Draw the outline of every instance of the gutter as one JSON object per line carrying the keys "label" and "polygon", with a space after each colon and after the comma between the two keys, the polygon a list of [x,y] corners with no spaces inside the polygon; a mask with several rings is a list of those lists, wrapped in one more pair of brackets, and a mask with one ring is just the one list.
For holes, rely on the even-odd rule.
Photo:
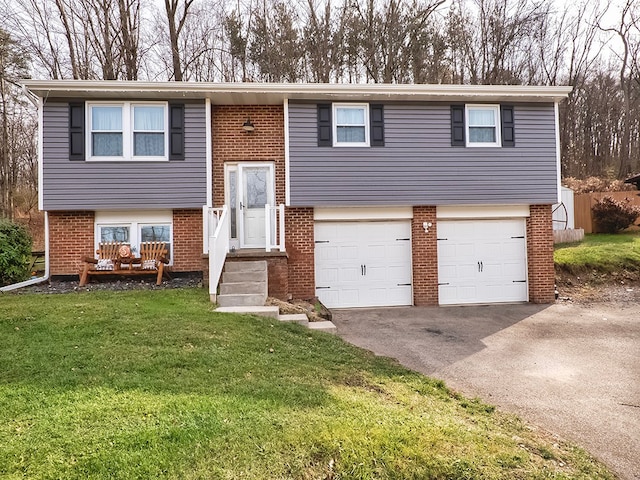
{"label": "gutter", "polygon": [[[34,278],[21,282],[2,287],[0,287],[0,292],[6,292],[41,283],[49,280],[50,274],[49,243],[49,229],[48,212],[44,211],[45,254],[45,271],[43,276]],[[42,164],[42,145],[41,141],[42,129],[42,110],[40,100],[36,97],[25,87],[23,87],[24,94],[38,109],[38,129],[39,141],[38,162],[41,167]],[[40,182],[43,175],[39,175]]]}

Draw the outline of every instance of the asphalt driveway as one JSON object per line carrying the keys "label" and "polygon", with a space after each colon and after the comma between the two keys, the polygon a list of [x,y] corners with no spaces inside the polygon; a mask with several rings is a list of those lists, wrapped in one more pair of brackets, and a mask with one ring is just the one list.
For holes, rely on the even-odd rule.
{"label": "asphalt driveway", "polygon": [[396,307],[392,308],[335,310],[333,319],[341,338],[378,354],[395,358],[407,367],[446,381],[449,386],[469,396],[477,396],[584,447],[625,479],[640,480],[640,304],[554,305],[553,306],[524,305],[508,305],[455,307]]}

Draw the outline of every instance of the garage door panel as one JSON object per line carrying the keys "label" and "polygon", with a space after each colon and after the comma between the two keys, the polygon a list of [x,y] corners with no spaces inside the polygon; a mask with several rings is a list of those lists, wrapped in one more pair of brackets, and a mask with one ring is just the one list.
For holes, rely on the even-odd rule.
{"label": "garage door panel", "polygon": [[[412,305],[411,268],[411,246],[410,237],[411,229],[409,221],[387,222],[339,222],[315,223],[316,255],[316,281],[317,293],[321,301],[329,307]],[[334,250],[328,255],[323,251],[329,248]]]}
{"label": "garage door panel", "polygon": [[518,301],[527,301],[528,289],[526,282],[516,283],[526,279],[526,242],[524,235],[526,228],[524,219],[478,220],[442,220],[438,222],[438,258],[439,300],[441,304],[484,303]]}

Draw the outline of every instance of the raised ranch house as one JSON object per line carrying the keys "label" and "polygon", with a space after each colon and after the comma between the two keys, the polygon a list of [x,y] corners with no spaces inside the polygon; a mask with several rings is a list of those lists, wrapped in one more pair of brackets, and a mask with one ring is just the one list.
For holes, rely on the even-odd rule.
{"label": "raised ranch house", "polygon": [[203,272],[215,297],[221,271],[231,270],[232,263],[259,259],[268,262],[268,294],[282,299],[318,297],[327,307],[347,307],[515,302],[552,303],[554,296],[552,205],[559,200],[559,164],[558,105],[570,92],[569,87],[409,85],[151,83],[115,81],[27,81],[23,82],[29,94],[38,98],[40,121],[40,208],[46,212],[50,275],[78,275],[83,255],[93,255],[101,242],[122,241],[135,251],[143,241],[165,241],[172,272]]}

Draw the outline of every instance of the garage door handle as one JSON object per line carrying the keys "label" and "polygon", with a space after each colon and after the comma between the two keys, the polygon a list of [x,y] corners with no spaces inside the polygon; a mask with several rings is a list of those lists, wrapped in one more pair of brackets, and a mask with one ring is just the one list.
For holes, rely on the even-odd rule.
{"label": "garage door handle", "polygon": [[402,284],[397,284],[397,286],[410,286],[413,284],[409,283],[406,283]]}
{"label": "garage door handle", "polygon": [[514,280],[513,283],[525,283],[528,281],[524,280]]}
{"label": "garage door handle", "polygon": [[446,282],[448,283],[438,283],[439,286],[448,285],[450,285],[450,283]]}
{"label": "garage door handle", "polygon": [[361,265],[361,275],[366,275],[366,265]]}
{"label": "garage door handle", "polygon": [[331,243],[328,241],[324,241],[316,240],[315,242],[316,244],[321,243]]}
{"label": "garage door handle", "polygon": [[329,289],[332,288],[328,286],[324,287],[318,287],[318,286],[314,288],[319,289]]}
{"label": "garage door handle", "polygon": [[410,241],[410,238],[397,238],[396,241]]}
{"label": "garage door handle", "polygon": [[526,237],[524,236],[513,236],[510,238],[515,239],[523,239]]}

